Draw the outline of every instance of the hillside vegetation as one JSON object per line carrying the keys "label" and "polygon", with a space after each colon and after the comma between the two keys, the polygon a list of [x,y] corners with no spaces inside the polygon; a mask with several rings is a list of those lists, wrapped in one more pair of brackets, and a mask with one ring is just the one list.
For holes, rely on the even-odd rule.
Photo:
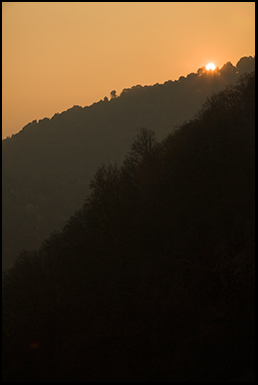
{"label": "hillside vegetation", "polygon": [[[38,250],[21,252],[14,266],[3,277],[3,382],[148,382],[254,382],[254,214],[255,194],[254,190],[255,132],[255,72],[240,78],[236,86],[230,86],[209,98],[195,118],[179,126],[161,142],[157,139],[154,131],[143,127],[139,128],[122,163],[113,162],[100,165],[90,182],[90,191],[81,208],[70,217],[61,231],[54,232],[43,242]],[[111,102],[107,105],[123,102],[123,97]],[[40,122],[35,128],[40,134]]]}
{"label": "hillside vegetation", "polygon": [[207,96],[224,88],[229,83],[235,84],[240,75],[254,70],[255,58],[245,57],[240,59],[235,68],[230,62],[212,72],[201,68],[195,73],[191,73],[186,77],[182,76],[177,80],[151,86],[135,86],[130,89],[124,89],[119,97],[113,90],[109,101],[107,97],[88,107],[76,106],[60,114],[56,114],[51,118],[31,122],[18,133],[2,142],[2,170],[3,194],[2,205],[3,209],[2,232],[3,268],[5,270],[12,266],[21,249],[31,250],[39,247],[41,242],[54,230],[60,230],[71,214],[83,204],[84,197],[89,193],[88,184],[101,162],[117,161],[120,165],[138,128],[145,127],[154,131],[158,140],[162,140],[178,125],[192,118],[201,107]]}

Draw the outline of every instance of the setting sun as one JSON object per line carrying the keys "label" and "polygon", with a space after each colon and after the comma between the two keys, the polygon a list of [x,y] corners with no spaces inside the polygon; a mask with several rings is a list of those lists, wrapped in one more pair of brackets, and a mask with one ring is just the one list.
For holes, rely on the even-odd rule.
{"label": "setting sun", "polygon": [[215,70],[216,67],[215,66],[213,63],[210,63],[206,65],[206,70],[213,70],[211,71]]}

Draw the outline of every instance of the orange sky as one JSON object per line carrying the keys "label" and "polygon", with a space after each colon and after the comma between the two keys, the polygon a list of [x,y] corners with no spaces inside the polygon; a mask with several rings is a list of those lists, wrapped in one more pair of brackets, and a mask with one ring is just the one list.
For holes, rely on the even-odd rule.
{"label": "orange sky", "polygon": [[86,106],[110,96],[110,91],[116,89],[118,96],[123,88],[129,88],[136,84],[149,85],[177,79],[182,75],[186,75],[211,62],[220,67],[229,60],[234,66],[242,56],[255,56],[255,2],[249,2],[146,2],[120,2],[99,3],[83,2],[2,2],[2,86],[3,126],[2,137],[16,133],[25,125],[35,119],[50,118],[57,112],[61,112],[75,105]]}

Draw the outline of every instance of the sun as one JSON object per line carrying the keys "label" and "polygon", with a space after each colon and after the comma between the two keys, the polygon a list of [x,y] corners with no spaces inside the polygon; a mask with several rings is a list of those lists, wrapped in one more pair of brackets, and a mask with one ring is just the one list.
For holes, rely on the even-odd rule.
{"label": "sun", "polygon": [[210,71],[208,70],[210,70],[214,71],[216,67],[215,66],[213,63],[210,63],[206,65],[206,70]]}

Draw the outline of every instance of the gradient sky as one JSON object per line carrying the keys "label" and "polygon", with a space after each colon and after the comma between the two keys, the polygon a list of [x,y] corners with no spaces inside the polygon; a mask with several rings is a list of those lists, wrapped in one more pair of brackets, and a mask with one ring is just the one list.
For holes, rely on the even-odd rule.
{"label": "gradient sky", "polygon": [[107,3],[83,2],[2,2],[2,105],[3,109],[2,126],[2,138],[14,134],[21,130],[23,126],[35,119],[50,118],[57,112],[61,112],[75,105],[86,106],[110,96],[110,91],[116,89],[118,96],[122,90],[138,84],[143,86],[178,79],[181,75],[185,76],[210,62],[220,67],[228,61],[235,65],[242,56],[255,56],[255,2],[132,2],[111,2]]}

